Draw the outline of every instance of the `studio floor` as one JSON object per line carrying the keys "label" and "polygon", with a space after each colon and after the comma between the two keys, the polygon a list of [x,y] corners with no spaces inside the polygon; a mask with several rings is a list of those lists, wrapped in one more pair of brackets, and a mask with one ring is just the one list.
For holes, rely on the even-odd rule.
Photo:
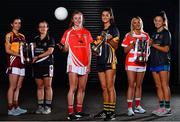
{"label": "studio floor", "polygon": [[[52,113],[48,115],[38,115],[34,114],[34,110],[35,111],[37,107],[36,94],[36,87],[34,82],[28,82],[25,82],[21,90],[20,99],[21,108],[22,107],[28,109],[28,113],[23,115],[17,116],[8,116],[7,113],[7,99],[6,94],[8,86],[7,84],[2,83],[0,87],[0,121],[66,121],[67,113],[67,101],[66,97],[68,89],[68,84],[64,83],[65,84],[57,83],[53,83],[53,87],[54,97],[52,107],[53,105]],[[179,92],[177,92],[180,87],[178,86],[171,86],[172,96],[171,103],[172,111],[173,115],[166,117],[159,117],[151,114],[152,111],[158,107],[158,103],[156,95],[154,89],[149,87],[150,86],[143,86],[143,91],[142,104],[144,108],[148,111],[144,114],[136,114],[132,117],[128,117],[127,114],[126,92],[126,86],[125,85],[123,89],[121,89],[117,86],[116,85],[117,99],[116,112],[117,116],[116,121],[180,121],[180,97]],[[86,121],[103,121],[99,119],[94,119],[93,116],[95,114],[102,110],[103,106],[102,105],[102,93],[100,88],[99,83],[88,83],[87,86],[84,104],[84,113],[88,113],[92,116],[86,118],[82,118],[81,120]]]}

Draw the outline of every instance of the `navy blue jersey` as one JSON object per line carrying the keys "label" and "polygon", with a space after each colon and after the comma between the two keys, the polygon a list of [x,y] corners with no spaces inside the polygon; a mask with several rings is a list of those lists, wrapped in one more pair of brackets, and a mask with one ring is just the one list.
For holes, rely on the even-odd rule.
{"label": "navy blue jersey", "polygon": [[[167,52],[163,52],[156,49],[152,47],[151,46],[150,62],[150,66],[156,66],[165,65],[169,65],[170,63],[170,51],[166,53]],[[169,46],[170,48],[171,42],[171,36],[170,32],[166,29],[164,29],[160,32],[157,32],[153,33],[151,38],[153,39],[154,44],[157,44],[161,46]]]}

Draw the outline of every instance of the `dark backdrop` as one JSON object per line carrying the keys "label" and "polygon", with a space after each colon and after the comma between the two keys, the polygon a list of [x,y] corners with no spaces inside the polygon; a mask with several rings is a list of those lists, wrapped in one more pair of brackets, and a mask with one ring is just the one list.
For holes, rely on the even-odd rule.
{"label": "dark backdrop", "polygon": [[[112,7],[114,13],[116,24],[119,29],[121,37],[121,43],[125,35],[130,29],[130,22],[131,18],[137,15],[141,17],[144,23],[144,30],[150,34],[154,31],[153,24],[153,16],[158,12],[164,10],[167,14],[169,21],[169,29],[172,35],[172,43],[171,52],[172,56],[171,73],[171,84],[174,85],[178,84],[178,71],[179,73],[178,64],[178,48],[179,42],[178,38],[179,28],[179,11],[178,0],[10,0],[0,1],[0,50],[0,76],[1,82],[7,83],[7,77],[5,73],[6,67],[6,60],[4,46],[4,37],[6,33],[10,31],[10,21],[13,16],[20,16],[22,19],[22,33],[26,35],[27,41],[29,41],[36,35],[37,31],[36,32],[37,22],[41,19],[45,19],[49,22],[50,28],[50,33],[55,39],[57,44],[61,38],[63,33],[68,27],[71,13],[75,10],[79,10],[83,12],[85,17],[85,27],[90,30],[94,39],[101,27],[101,20],[100,15],[101,10],[105,7]],[[55,72],[54,83],[58,83],[63,84],[67,82],[66,67],[66,58],[67,54],[60,52],[56,46],[54,53],[55,59]],[[123,87],[127,83],[126,79],[126,75],[124,69],[124,64],[125,56],[122,48],[119,43],[119,47],[117,51],[118,64],[117,69],[117,75],[116,82],[117,86]],[[54,11],[58,6],[63,6],[67,8],[69,15],[67,19],[63,21],[58,21],[54,16]],[[89,82],[97,82],[98,80],[95,64],[96,60],[93,56],[92,65],[92,72],[89,77]],[[147,71],[144,82],[145,86],[153,85],[152,78],[149,71]],[[31,70],[28,66],[26,79],[31,80]]]}

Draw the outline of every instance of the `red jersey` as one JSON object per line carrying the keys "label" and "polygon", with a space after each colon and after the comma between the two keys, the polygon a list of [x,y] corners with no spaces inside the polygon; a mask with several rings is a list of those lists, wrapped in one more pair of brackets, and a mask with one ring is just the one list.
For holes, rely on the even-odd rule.
{"label": "red jersey", "polygon": [[93,39],[90,33],[87,29],[83,28],[78,30],[75,30],[73,27],[69,29],[65,31],[65,32],[61,40],[61,41],[62,44],[66,44],[66,42],[69,46],[68,63],[69,64],[75,66],[82,66],[80,67],[87,66],[90,62],[89,63],[90,49],[90,44],[93,40]]}
{"label": "red jersey", "polygon": [[[123,47],[127,47],[132,43],[136,41],[137,39],[140,40],[144,40],[149,41],[150,38],[148,34],[144,32],[140,32],[142,33],[138,35],[134,33],[130,34],[132,33],[127,33],[121,45]],[[132,49],[127,53],[126,58],[125,65],[128,66],[146,66],[146,63],[139,63],[134,60],[136,60],[135,57],[135,49]]]}

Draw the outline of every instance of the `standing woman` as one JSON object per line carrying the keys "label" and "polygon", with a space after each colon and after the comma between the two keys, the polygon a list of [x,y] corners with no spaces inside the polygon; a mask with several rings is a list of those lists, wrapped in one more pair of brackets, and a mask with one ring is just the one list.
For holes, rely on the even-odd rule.
{"label": "standing woman", "polygon": [[48,31],[49,27],[47,22],[43,20],[39,22],[38,27],[39,34],[34,38],[33,42],[35,46],[34,53],[35,57],[33,59],[33,70],[35,79],[37,86],[37,93],[38,105],[38,109],[34,112],[37,114],[50,114],[51,112],[51,106],[53,95],[52,86],[53,70],[54,72],[53,61],[53,54],[55,43],[54,39],[48,34]]}
{"label": "standing woman", "polygon": [[156,30],[152,36],[151,47],[150,70],[152,73],[155,83],[157,91],[158,101],[159,99],[159,105],[160,107],[156,110],[151,113],[155,114],[159,116],[162,116],[171,114],[170,101],[170,96],[171,98],[169,85],[170,69],[170,51],[171,39],[171,35],[168,29],[167,17],[166,16],[165,12],[160,12],[160,13],[156,15],[154,19],[154,23]]}
{"label": "standing woman", "polygon": [[[83,26],[83,15],[80,11],[76,11],[74,12],[73,12],[70,24],[70,29],[66,30],[61,40],[61,45],[64,45],[62,50],[66,52],[68,51],[67,66],[67,71],[69,79],[69,84],[70,86],[69,91],[67,96],[68,102],[68,119],[70,120],[74,120],[79,118],[80,117],[86,116],[88,115],[82,112],[83,103],[85,92],[86,85],[88,77],[88,73],[90,72],[91,56],[91,53],[90,44],[93,40],[91,35],[89,31],[85,28]],[[74,96],[76,92],[77,90],[77,99],[76,114],[74,111]]]}
{"label": "standing woman", "polygon": [[25,75],[25,65],[21,63],[20,52],[20,44],[21,42],[25,42],[25,37],[23,34],[19,33],[19,31],[21,27],[21,19],[17,17],[13,19],[11,23],[12,31],[7,34],[6,33],[5,42],[5,48],[7,55],[7,59],[8,67],[6,73],[8,74],[9,78],[9,87],[7,95],[8,101],[8,115],[11,115],[16,116],[27,112],[28,111],[19,107],[18,102],[19,92],[22,85],[23,80]]}
{"label": "standing woman", "polygon": [[[139,53],[134,50],[136,50],[135,47],[137,46],[136,41],[141,40],[141,41],[144,40],[148,42],[149,40],[149,36],[147,33],[143,31],[143,23],[141,18],[139,17],[134,17],[131,21],[131,31],[128,33],[126,35],[122,43],[122,47],[124,47],[124,51],[126,54],[125,69],[127,74],[128,80],[128,89],[127,94],[128,112],[128,116],[133,116],[134,114],[134,112],[139,113],[145,113],[146,111],[142,108],[140,103],[141,99],[142,91],[142,83],[146,69],[146,62],[138,62],[136,59],[136,54]],[[134,96],[135,98],[135,110],[133,111],[132,107]]]}
{"label": "standing woman", "polygon": [[97,67],[99,79],[100,81],[103,94],[104,109],[96,115],[93,117],[98,118],[103,118],[106,120],[114,120],[116,117],[115,113],[116,97],[116,93],[114,85],[115,81],[116,71],[116,67],[117,61],[115,51],[118,47],[119,37],[119,32],[116,26],[115,27],[113,12],[111,8],[106,8],[102,10],[101,17],[103,25],[102,31],[101,31],[99,36],[97,36],[97,40],[96,40],[92,43],[96,46],[100,44],[99,49],[97,56]]}

